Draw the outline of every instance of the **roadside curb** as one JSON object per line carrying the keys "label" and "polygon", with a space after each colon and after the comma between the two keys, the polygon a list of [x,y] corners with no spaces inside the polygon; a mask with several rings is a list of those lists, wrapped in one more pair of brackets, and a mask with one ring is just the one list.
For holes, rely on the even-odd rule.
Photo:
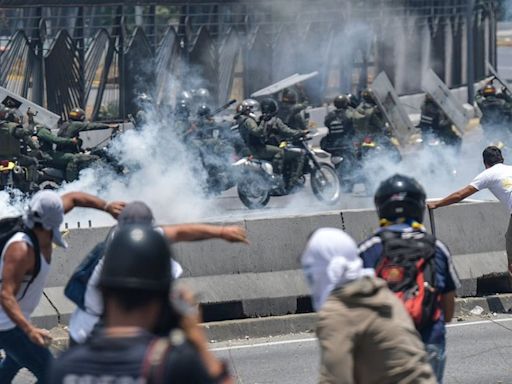
{"label": "roadside curb", "polygon": [[[316,318],[315,312],[306,314],[291,315],[213,322],[203,324],[207,333],[208,339],[211,343],[215,343],[230,340],[250,339],[301,333],[314,333]],[[512,313],[512,294],[501,294],[481,297],[460,298],[456,299],[454,318],[460,321],[495,313]],[[57,354],[65,350],[68,344],[68,336],[67,327],[60,326],[54,328],[50,331],[53,338],[52,351]]]}

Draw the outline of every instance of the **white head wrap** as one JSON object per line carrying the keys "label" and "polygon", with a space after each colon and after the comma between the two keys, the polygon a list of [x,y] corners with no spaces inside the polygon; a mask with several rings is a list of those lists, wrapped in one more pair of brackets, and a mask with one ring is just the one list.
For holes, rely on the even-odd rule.
{"label": "white head wrap", "polygon": [[358,254],[357,246],[353,239],[342,230],[334,228],[323,228],[314,232],[305,248],[302,257],[302,267],[311,289],[312,293],[312,300],[314,309],[318,311],[322,306],[330,293],[335,288],[365,276],[374,276],[374,269],[363,269],[363,263]]}

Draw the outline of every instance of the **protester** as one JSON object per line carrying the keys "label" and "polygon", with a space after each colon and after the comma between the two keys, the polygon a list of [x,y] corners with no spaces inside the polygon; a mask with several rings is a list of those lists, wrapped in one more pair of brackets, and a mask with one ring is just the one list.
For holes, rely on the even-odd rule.
{"label": "protester", "polygon": [[[99,278],[103,265],[103,261],[99,260],[93,271],[85,289],[82,309],[79,305],[72,314],[69,322],[70,345],[85,342],[99,321],[103,310],[103,303],[98,285]],[[218,226],[202,224],[183,224],[155,227],[172,242],[195,241],[218,238],[230,242],[248,243],[246,232],[243,228],[236,226]],[[135,201],[127,205],[118,219],[118,227],[134,224],[141,224],[154,225],[154,218],[151,209],[143,202]],[[173,278],[179,278],[183,271],[181,265],[174,260],[171,260],[173,268]],[[91,252],[104,252],[106,241],[97,245]]]}
{"label": "protester", "polygon": [[437,377],[438,383],[442,383],[446,357],[446,332],[445,323],[452,321],[455,302],[455,291],[460,285],[448,248],[432,235],[427,234],[422,223],[426,204],[426,195],[424,189],[415,179],[397,174],[383,181],[375,193],[375,203],[381,226],[371,238],[363,242],[358,248],[365,268],[376,268],[376,274],[386,280],[390,288],[402,299],[415,323],[424,343],[429,356],[429,360]]}
{"label": "protester", "polygon": [[[494,146],[488,146],[483,152],[483,162],[485,167],[484,171],[474,178],[470,184],[459,190],[438,201],[433,201],[428,203],[429,209],[435,209],[457,203],[483,189],[489,189],[493,194],[506,208],[506,210],[512,214],[512,166],[505,165],[503,156],[501,150]],[[505,236],[509,271],[512,275],[512,215]]]}
{"label": "protester", "polygon": [[[209,351],[204,331],[200,326],[200,317],[196,307],[189,302],[179,317],[171,309],[169,298],[172,294],[171,251],[168,240],[152,227],[147,225],[132,225],[120,228],[115,232],[107,248],[99,283],[105,307],[104,316],[105,327],[84,343],[68,350],[58,359],[51,370],[50,383],[90,382],[129,383],[232,383],[225,365]],[[178,329],[169,329],[169,336],[161,339],[155,336],[161,325],[170,324],[176,321],[180,324]]]}
{"label": "protester", "polygon": [[313,233],[302,255],[302,266],[312,292],[313,306],[318,313],[317,334],[321,350],[320,377],[318,382],[323,384],[332,383],[377,384],[390,383],[397,384],[432,383],[436,382],[425,351],[413,324],[401,301],[386,287],[386,282],[373,276],[373,269],[363,268],[362,260],[358,256],[357,245],[345,232],[334,228],[322,228]]}
{"label": "protester", "polygon": [[39,303],[45,286],[47,276],[50,270],[53,243],[61,247],[67,246],[59,230],[65,214],[75,207],[86,207],[106,211],[116,218],[125,204],[118,202],[108,203],[101,199],[84,193],[72,192],[59,197],[54,191],[40,191],[33,196],[23,217],[25,231],[16,232],[7,242],[3,248],[0,263],[1,276],[0,299],[0,349],[4,350],[6,356],[0,364],[0,383],[10,383],[21,368],[25,367],[35,375],[39,383],[45,383],[46,372],[52,357],[47,347],[52,343],[48,331],[36,327],[30,323],[29,318]]}

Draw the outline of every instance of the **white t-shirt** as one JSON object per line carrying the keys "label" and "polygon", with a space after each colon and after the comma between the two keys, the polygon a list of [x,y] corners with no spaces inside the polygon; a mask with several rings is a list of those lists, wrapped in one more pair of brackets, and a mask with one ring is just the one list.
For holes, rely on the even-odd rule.
{"label": "white t-shirt", "polygon": [[[103,311],[103,302],[99,286],[99,281],[103,265],[103,257],[96,266],[88,282],[84,297],[84,305],[87,311],[85,311],[77,307],[71,315],[69,325],[69,334],[76,342],[81,343],[85,342],[88,337],[91,333],[94,327],[98,321]],[[171,269],[173,278],[176,279],[182,275],[183,269],[179,263],[172,259],[171,260]],[[163,233],[163,229],[157,227],[156,229]]]}
{"label": "white t-shirt", "polygon": [[[29,319],[31,315],[39,303],[42,296],[48,274],[50,269],[50,265],[41,253],[40,257],[41,261],[39,272],[34,280],[28,288],[24,296],[20,299],[24,292],[31,277],[27,275],[24,277],[17,296],[18,304],[25,318]],[[4,256],[6,251],[11,244],[15,242],[24,242],[33,248],[33,244],[28,235],[23,232],[18,232],[9,239],[1,253],[0,266],[0,274],[3,270]],[[1,307],[0,310],[0,331],[10,330],[16,327],[16,325],[9,317]]]}
{"label": "white t-shirt", "polygon": [[469,184],[478,190],[489,189],[498,200],[507,207],[510,213],[512,214],[512,166],[506,165],[499,163],[487,169],[478,175],[478,176]]}

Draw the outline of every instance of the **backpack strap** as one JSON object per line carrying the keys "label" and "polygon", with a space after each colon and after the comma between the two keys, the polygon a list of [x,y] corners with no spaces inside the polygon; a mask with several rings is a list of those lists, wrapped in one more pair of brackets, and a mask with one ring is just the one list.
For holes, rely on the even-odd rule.
{"label": "backpack strap", "polygon": [[18,300],[20,300],[24,298],[30,286],[34,281],[39,273],[41,268],[41,260],[40,247],[38,239],[33,230],[27,228],[23,231],[30,239],[33,245],[34,252],[35,258],[34,271],[23,292],[21,296]]}
{"label": "backpack strap", "polygon": [[156,338],[150,342],[145,354],[142,366],[142,376],[145,380],[146,384],[163,384],[165,377],[165,370],[169,354],[172,349],[171,346],[171,341],[167,338]]}

